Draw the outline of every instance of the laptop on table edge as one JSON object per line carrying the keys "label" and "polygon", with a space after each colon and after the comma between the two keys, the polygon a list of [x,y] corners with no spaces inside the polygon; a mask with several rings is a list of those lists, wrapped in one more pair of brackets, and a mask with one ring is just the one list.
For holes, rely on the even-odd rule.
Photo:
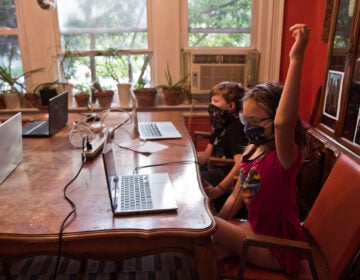
{"label": "laptop on table edge", "polygon": [[[130,91],[130,95],[132,103],[132,110],[135,128],[137,134],[139,139],[146,140],[150,140],[173,139],[177,139],[182,138],[182,136],[171,121],[157,121],[143,122],[139,122],[137,112],[137,103],[135,95],[131,89]],[[154,128],[155,126],[160,134],[149,134],[149,128]]]}
{"label": "laptop on table edge", "polygon": [[[117,174],[115,160],[109,133],[107,131],[106,140],[103,149],[102,154],[107,186],[111,207],[114,216],[128,216],[138,214],[150,214],[157,213],[176,212],[178,207],[176,201],[172,185],[168,173],[137,174],[127,175],[121,175]],[[143,209],[130,209],[126,210],[121,207],[121,181],[130,177],[135,177],[137,176],[145,176],[147,179],[149,184],[151,197],[151,208]]]}
{"label": "laptop on table edge", "polygon": [[68,92],[66,91],[54,97],[49,100],[48,113],[48,120],[38,120],[30,122],[24,125],[22,132],[23,137],[49,137],[53,135],[58,132],[61,128],[65,126],[68,120]]}

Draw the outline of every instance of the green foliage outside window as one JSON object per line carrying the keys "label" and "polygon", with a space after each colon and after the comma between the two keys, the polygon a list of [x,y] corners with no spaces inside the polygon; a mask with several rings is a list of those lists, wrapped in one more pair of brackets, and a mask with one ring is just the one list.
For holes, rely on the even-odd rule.
{"label": "green foliage outside window", "polygon": [[251,16],[252,0],[188,0],[188,43],[189,47],[249,47],[251,42]]}

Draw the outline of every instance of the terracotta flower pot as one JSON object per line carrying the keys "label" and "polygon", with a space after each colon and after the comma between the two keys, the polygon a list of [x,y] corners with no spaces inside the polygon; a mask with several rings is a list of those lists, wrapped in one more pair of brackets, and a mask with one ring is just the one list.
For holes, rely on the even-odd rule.
{"label": "terracotta flower pot", "polygon": [[155,106],[157,92],[155,88],[144,88],[142,89],[134,89],[134,91],[133,91],[136,97],[137,105],[139,107],[151,107]]}
{"label": "terracotta flower pot", "polygon": [[33,108],[37,108],[40,104],[39,99],[39,95],[38,95],[34,93],[26,93],[24,94],[25,104],[23,104],[27,107]]}
{"label": "terracotta flower pot", "polygon": [[0,94],[0,109],[4,109],[5,107],[4,99],[2,94]]}
{"label": "terracotta flower pot", "polygon": [[78,107],[87,107],[89,103],[90,95],[86,93],[80,93],[82,94],[78,94],[74,95],[75,100]]}
{"label": "terracotta flower pot", "polygon": [[163,88],[163,91],[164,101],[166,105],[171,105],[169,106],[178,105],[180,102],[182,92],[180,88],[173,88],[171,89]]}
{"label": "terracotta flower pot", "polygon": [[111,107],[111,104],[113,100],[114,92],[113,90],[107,90],[103,91],[97,91],[95,92],[95,96],[97,97],[99,104],[100,107],[107,107],[105,108]]}
{"label": "terracotta flower pot", "polygon": [[3,95],[5,106],[7,109],[11,109],[20,108],[20,101],[19,97],[17,93],[5,93],[7,94],[3,94]]}

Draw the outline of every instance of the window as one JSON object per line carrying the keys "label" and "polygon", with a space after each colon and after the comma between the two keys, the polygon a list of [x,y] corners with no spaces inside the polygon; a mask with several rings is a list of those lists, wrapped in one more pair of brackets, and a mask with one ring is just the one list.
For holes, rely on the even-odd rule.
{"label": "window", "polygon": [[359,18],[360,2],[349,0],[336,0],[334,3],[333,21],[330,34],[334,34],[329,39],[329,43],[331,50],[328,55],[328,60],[327,71],[323,87],[320,119],[319,128],[338,143],[356,153],[360,155],[360,62],[360,40],[359,27],[360,23]]}
{"label": "window", "polygon": [[251,20],[252,0],[236,0],[232,1],[226,0],[212,0],[210,1],[188,0],[188,47],[250,47],[251,41]]}
{"label": "window", "polygon": [[[257,50],[260,54],[258,81],[279,80],[282,43],[283,15],[285,1],[271,0],[191,0],[182,0],[182,38],[181,45],[183,52],[189,52],[208,53],[214,51],[220,51],[236,53],[240,48]],[[182,64],[187,68],[186,62]]]}
{"label": "window", "polygon": [[147,0],[128,0],[118,1],[108,0],[98,1],[92,0],[72,1],[60,0],[58,4],[58,19],[61,38],[62,54],[60,60],[60,64],[64,79],[75,84],[86,82],[90,79],[94,81],[99,81],[102,86],[111,87],[120,82],[135,82],[142,77],[149,85],[151,80],[150,66],[151,54],[148,43],[147,16]]}
{"label": "window", "polygon": [[[19,46],[18,33],[18,27],[17,22],[15,5],[13,0],[2,0],[0,3],[0,67],[3,69],[13,77],[21,76],[23,72],[22,66],[21,55]],[[8,85],[0,82],[0,91],[4,91],[9,90]],[[24,83],[24,79],[19,79],[17,82]]]}

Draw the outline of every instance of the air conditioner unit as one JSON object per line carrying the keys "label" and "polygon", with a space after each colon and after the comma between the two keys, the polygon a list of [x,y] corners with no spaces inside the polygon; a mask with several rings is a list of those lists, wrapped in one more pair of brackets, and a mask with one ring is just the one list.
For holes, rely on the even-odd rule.
{"label": "air conditioner unit", "polygon": [[225,81],[231,81],[240,83],[245,87],[256,84],[258,79],[258,68],[260,55],[258,51],[254,50],[249,50],[245,52],[227,53],[191,53],[190,71],[191,87],[191,92],[195,94],[198,93],[208,93],[211,88],[217,83]]}

